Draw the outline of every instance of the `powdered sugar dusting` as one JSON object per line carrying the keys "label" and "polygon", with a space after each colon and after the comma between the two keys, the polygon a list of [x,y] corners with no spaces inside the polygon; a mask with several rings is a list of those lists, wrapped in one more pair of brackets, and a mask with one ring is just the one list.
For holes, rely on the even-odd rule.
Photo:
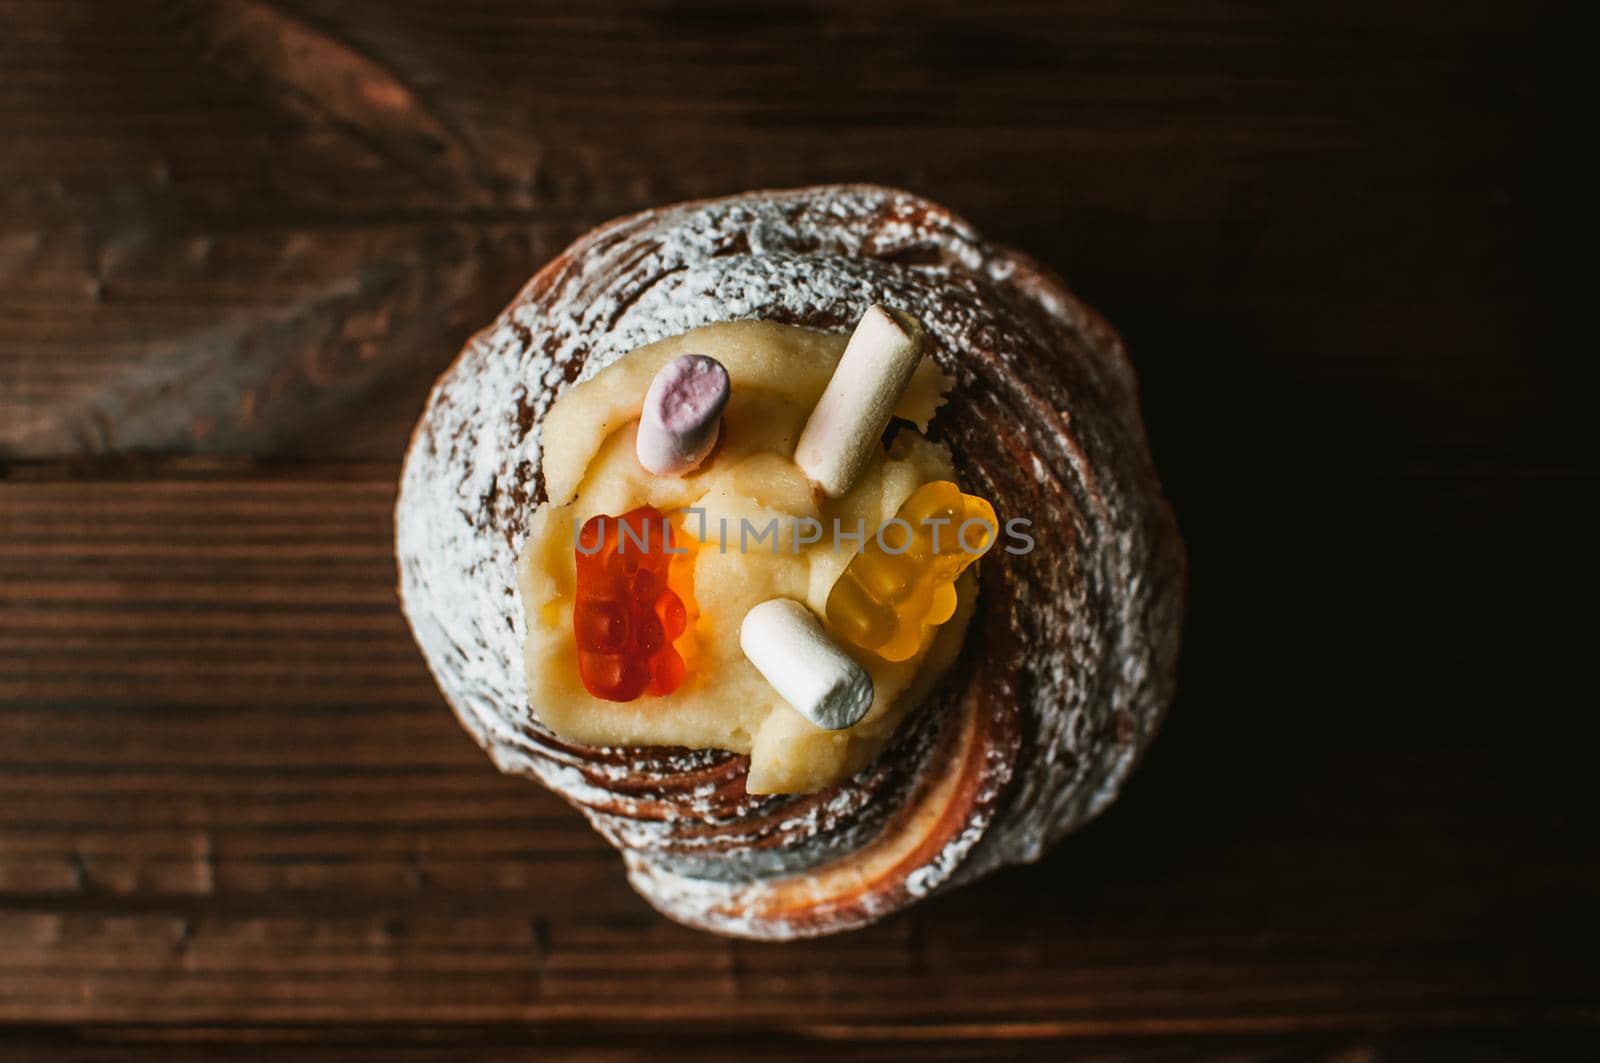
{"label": "powdered sugar dusting", "polygon": [[[1006,862],[1035,859],[1048,844],[1106,806],[1154,732],[1171,690],[1184,583],[1182,551],[1149,464],[1129,369],[1114,333],[1030,259],[991,245],[945,210],[901,191],[841,185],[688,204],[621,219],[591,233],[535,277],[496,323],[473,339],[434,389],[407,458],[396,515],[401,597],[416,638],[447,700],[501,770],[533,776],[572,802],[624,854],[634,886],[669,916],[725,933],[768,939],[843,930]],[[721,320],[767,319],[843,331],[874,301],[915,313],[928,328],[932,352],[958,387],[933,424],[974,488],[1007,515],[1034,517],[1039,544],[1033,555],[985,559],[976,665],[935,704],[913,717],[887,754],[848,784],[814,796],[757,798],[743,793],[743,758],[715,751],[582,749],[557,741],[528,709],[513,565],[531,509],[543,496],[538,429],[555,396],[637,346]],[[867,885],[850,871],[902,846],[922,855]],[[775,915],[770,900],[800,890],[808,902]]]}

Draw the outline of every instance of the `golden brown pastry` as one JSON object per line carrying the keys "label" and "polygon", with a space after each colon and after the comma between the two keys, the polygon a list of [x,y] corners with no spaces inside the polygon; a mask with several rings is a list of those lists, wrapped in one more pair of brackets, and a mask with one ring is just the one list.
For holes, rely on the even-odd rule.
{"label": "golden brown pastry", "polygon": [[[474,338],[433,391],[407,458],[396,515],[402,598],[415,635],[448,701],[502,770],[533,776],[574,804],[623,854],[633,886],[667,916],[717,932],[762,939],[814,935],[860,926],[928,894],[1011,862],[1027,861],[1105,807],[1151,739],[1172,694],[1184,595],[1184,552],[1148,456],[1132,372],[1114,332],[1030,258],[989,244],[947,210],[907,193],[869,186],[831,186],[676,205],[617,220],[590,233],[541,270],[494,324]],[[859,726],[819,732],[784,707],[728,639],[731,623],[767,593],[807,602],[817,615],[849,557],[757,562],[702,549],[695,557],[700,633],[682,690],[615,708],[588,705],[565,647],[571,621],[568,519],[638,503],[721,505],[729,513],[891,515],[918,485],[948,478],[1024,526],[960,577],[960,608],[897,666],[868,658],[876,699]],[[792,484],[794,439],[858,320],[875,304],[925,328],[928,362],[903,395],[891,440],[841,498]],[[733,382],[719,440],[703,468],[679,478],[652,476],[625,449],[651,372],[688,350],[721,357]]]}

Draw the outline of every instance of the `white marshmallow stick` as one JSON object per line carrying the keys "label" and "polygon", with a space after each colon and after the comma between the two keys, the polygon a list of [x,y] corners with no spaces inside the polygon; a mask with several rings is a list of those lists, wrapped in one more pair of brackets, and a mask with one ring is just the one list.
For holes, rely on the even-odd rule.
{"label": "white marshmallow stick", "polygon": [[642,467],[657,475],[682,475],[698,467],[713,450],[719,434],[722,413],[730,397],[730,380],[724,365],[709,356],[693,354],[676,357],[656,373],[646,393],[636,437],[636,453]]}
{"label": "white marshmallow stick", "polygon": [[925,333],[919,321],[907,313],[875,305],[868,310],[855,329],[829,383],[803,428],[793,459],[809,479],[834,499],[848,492],[876,450],[893,411],[917,367],[925,346]]}
{"label": "white marshmallow stick", "polygon": [[780,598],[769,600],[749,609],[740,628],[740,645],[746,656],[783,699],[819,728],[835,731],[853,726],[865,716],[874,698],[874,684],[863,666],[843,651],[826,634],[811,611],[798,601]]}

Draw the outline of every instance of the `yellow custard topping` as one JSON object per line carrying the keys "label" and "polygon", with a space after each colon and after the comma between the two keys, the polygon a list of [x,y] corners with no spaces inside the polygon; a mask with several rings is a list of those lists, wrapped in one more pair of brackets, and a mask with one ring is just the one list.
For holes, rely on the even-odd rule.
{"label": "yellow custard topping", "polygon": [[[831,501],[813,488],[791,459],[800,431],[836,366],[848,337],[766,322],[738,322],[708,326],[634,350],[556,400],[542,426],[543,468],[548,500],[535,511],[518,562],[518,583],[528,628],[525,657],[531,706],[543,723],[565,740],[591,745],[715,748],[750,755],[747,787],[751,793],[809,792],[842,782],[869,763],[956,657],[977,595],[975,568],[957,581],[958,605],[948,623],[927,630],[917,651],[897,663],[838,640],[868,671],[876,688],[872,707],[861,722],[841,732],[818,729],[783,701],[739,649],[739,627],[748,609],[773,597],[795,598],[823,617],[832,586],[861,547],[857,529],[869,538],[925,482],[956,479],[947,451],[921,435],[949,383],[926,357],[894,412],[919,427],[902,425],[848,493]],[[644,504],[667,514],[692,551],[694,608],[689,630],[674,644],[685,660],[688,675],[673,693],[616,703],[591,696],[578,674],[573,631],[576,529],[594,514],[620,515]],[[687,476],[657,476],[646,471],[635,456],[634,432],[646,391],[660,367],[684,354],[710,355],[726,366],[732,387],[718,442],[707,461]]]}

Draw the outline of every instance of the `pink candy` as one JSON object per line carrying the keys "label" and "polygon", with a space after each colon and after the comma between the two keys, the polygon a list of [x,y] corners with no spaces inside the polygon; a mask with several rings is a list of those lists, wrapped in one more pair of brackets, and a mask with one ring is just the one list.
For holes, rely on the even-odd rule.
{"label": "pink candy", "polygon": [[731,393],[727,370],[713,357],[690,354],[675,359],[657,372],[646,394],[636,439],[636,453],[641,466],[656,475],[681,475],[693,470],[707,457],[717,442],[722,414]]}

